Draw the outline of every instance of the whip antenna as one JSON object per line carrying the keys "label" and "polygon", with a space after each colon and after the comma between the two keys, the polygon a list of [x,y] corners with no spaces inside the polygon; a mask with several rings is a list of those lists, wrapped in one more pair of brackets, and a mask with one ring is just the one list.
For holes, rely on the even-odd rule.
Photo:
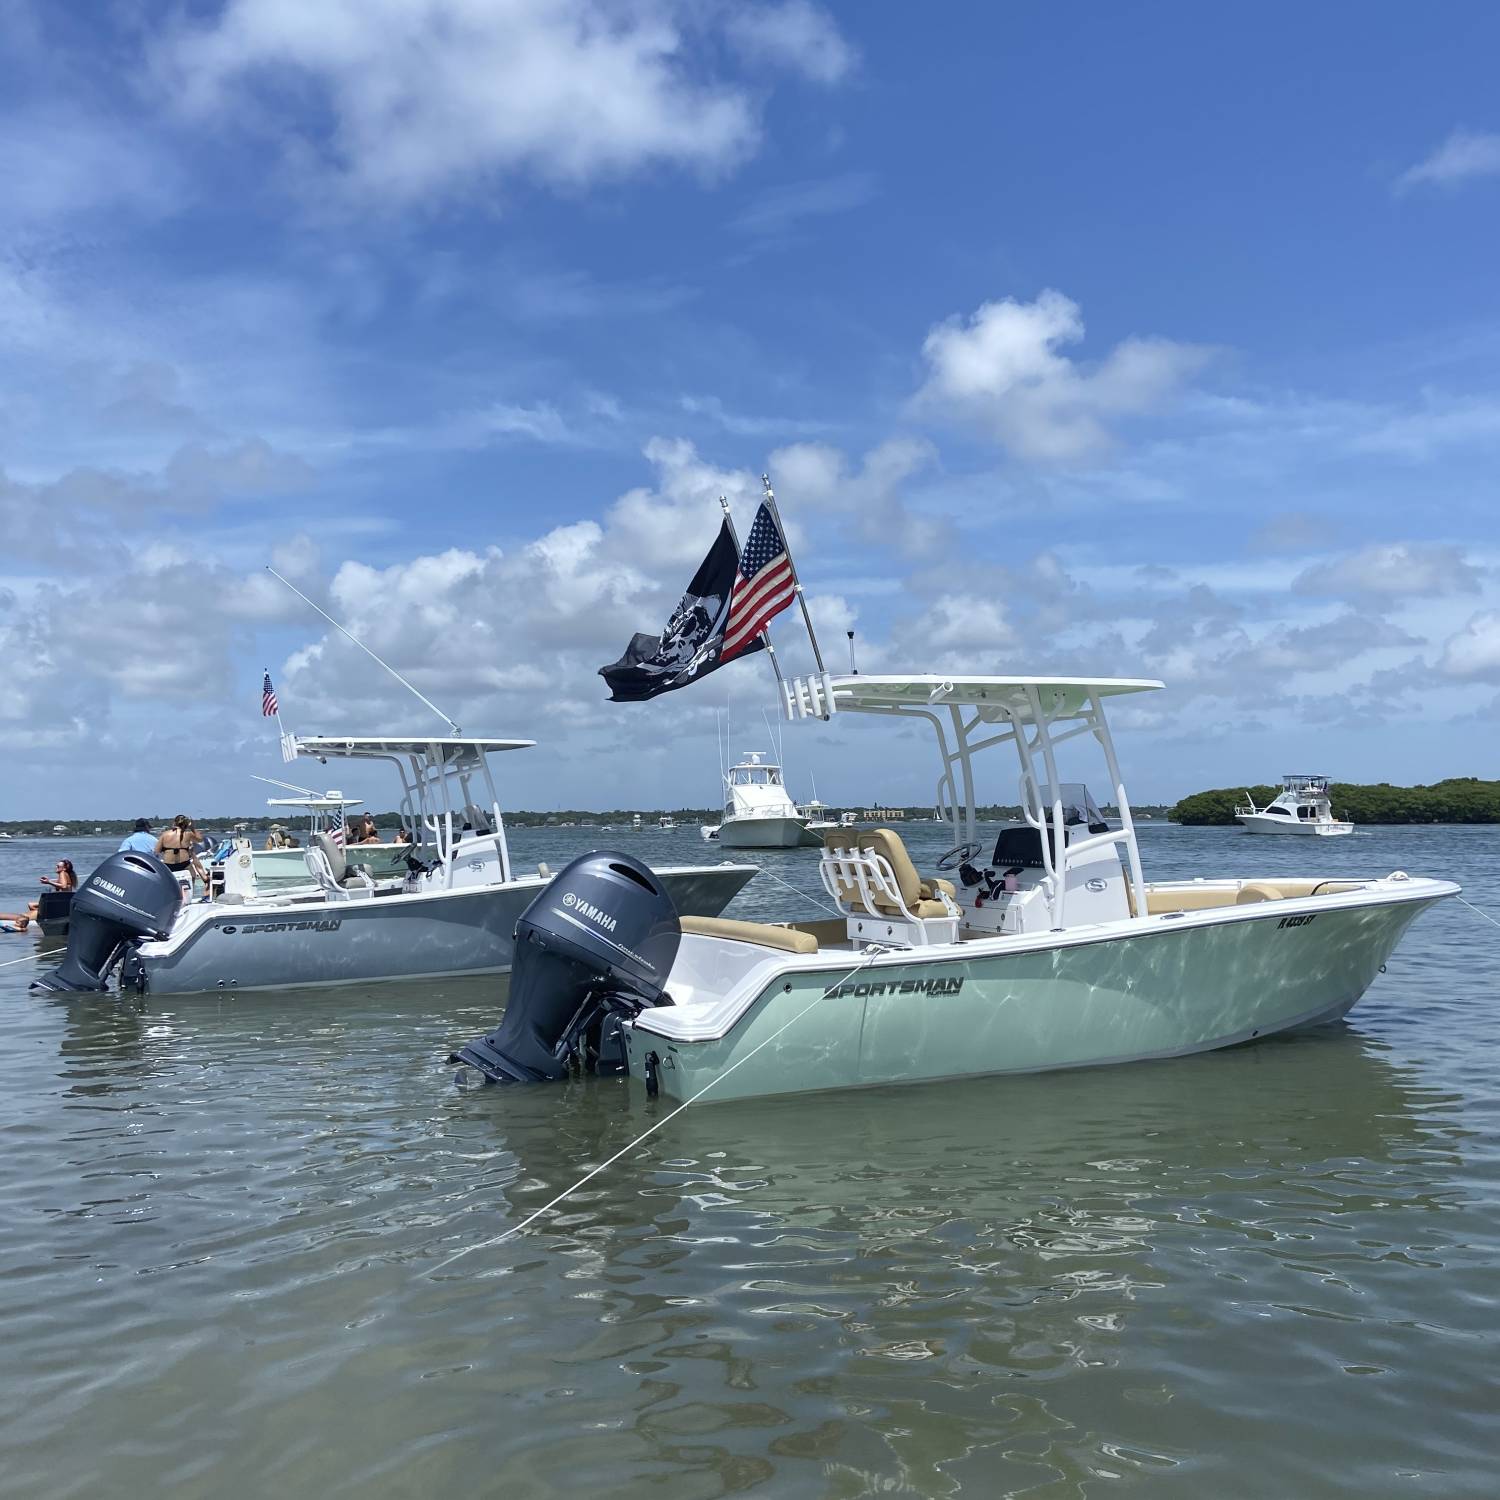
{"label": "whip antenna", "polygon": [[449,726],[455,736],[461,736],[462,728],[433,703],[404,677],[340,623],[270,565],[266,565],[266,571],[305,602],[312,609],[373,660]]}

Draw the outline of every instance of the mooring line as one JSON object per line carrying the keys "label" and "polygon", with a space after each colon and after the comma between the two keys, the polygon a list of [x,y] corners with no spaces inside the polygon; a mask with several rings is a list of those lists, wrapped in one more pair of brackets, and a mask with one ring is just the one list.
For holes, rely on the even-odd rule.
{"label": "mooring line", "polygon": [[458,1251],[426,1274],[436,1276],[475,1250],[495,1248],[522,1232],[544,1214],[563,1202],[580,1188],[641,1145],[648,1138],[701,1098],[719,1083],[838,990],[877,957],[891,950],[879,945],[870,945],[862,961],[828,987],[808,1005],[738,1060],[713,1078],[701,1089],[554,1198],[531,1213],[519,1223],[499,1235]]}
{"label": "mooring line", "polygon": [[759,870],[761,874],[768,877],[783,886],[804,901],[810,901],[833,914],[834,916],[842,919],[845,913],[839,911],[826,901],[801,890],[763,866],[759,866]]}
{"label": "mooring line", "polygon": [[35,953],[21,958],[0,962],[0,967],[8,967],[17,964],[28,962],[35,962],[45,955],[41,953]]}
{"label": "mooring line", "polygon": [[1460,894],[1456,897],[1460,902],[1478,915],[1500,928],[1500,921]]}

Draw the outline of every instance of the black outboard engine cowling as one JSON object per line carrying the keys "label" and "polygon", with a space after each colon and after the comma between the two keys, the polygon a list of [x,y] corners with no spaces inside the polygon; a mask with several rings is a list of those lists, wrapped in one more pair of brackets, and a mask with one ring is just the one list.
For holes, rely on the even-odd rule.
{"label": "black outboard engine cowling", "polygon": [[657,876],[646,866],[627,854],[599,851],[575,859],[530,904],[517,923],[508,1003],[501,1025],[448,1058],[478,1070],[487,1083],[530,1082],[564,1079],[575,1053],[602,1060],[601,1072],[615,1070],[623,1060],[618,1037],[619,1018],[664,1002],[664,986],[682,938],[676,909]]}
{"label": "black outboard engine cowling", "polygon": [[174,873],[156,855],[124,850],[109,857],[86,878],[75,893],[69,916],[68,942],[63,962],[33,983],[31,988],[58,992],[106,990],[109,973],[129,943],[140,939],[165,937],[170,930],[182,900],[182,890]]}

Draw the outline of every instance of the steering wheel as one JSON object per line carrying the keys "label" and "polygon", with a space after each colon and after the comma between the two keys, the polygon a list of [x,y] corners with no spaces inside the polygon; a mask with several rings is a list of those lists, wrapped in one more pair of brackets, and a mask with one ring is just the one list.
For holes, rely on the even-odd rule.
{"label": "steering wheel", "polygon": [[939,858],[935,863],[935,868],[941,871],[954,870],[960,865],[972,859],[981,852],[984,846],[976,841],[970,841],[955,847]]}

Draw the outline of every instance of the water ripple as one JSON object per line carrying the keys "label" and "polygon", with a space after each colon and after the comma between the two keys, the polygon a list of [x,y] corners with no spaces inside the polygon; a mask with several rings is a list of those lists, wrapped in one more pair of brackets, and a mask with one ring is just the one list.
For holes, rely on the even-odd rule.
{"label": "water ripple", "polygon": [[[0,970],[7,1049],[0,1059],[0,1299],[8,1355],[0,1369],[0,1446],[7,1500],[151,1491],[191,1498],[260,1491],[394,1497],[477,1486],[507,1494],[718,1495],[1201,1495],[1488,1494],[1492,1491],[1500,1160],[1491,993],[1497,946],[1475,919],[1449,906],[1420,923],[1349,1026],[1186,1061],[1076,1074],[694,1109],[512,1242],[495,1238],[660,1115],[618,1080],[466,1096],[447,1086],[442,1051],[493,1022],[495,989],[475,982],[233,1001],[40,1000]],[[1318,856],[1329,869],[1429,868],[1480,884],[1500,876],[1500,838],[1491,830],[1386,831]],[[1231,833],[1153,828],[1146,836],[1154,870],[1203,874],[1245,856]],[[0,907],[35,877],[10,847],[0,853]],[[750,887],[745,913],[780,915],[784,889]],[[1302,852],[1254,849],[1264,874],[1289,873]],[[793,857],[778,872],[807,883],[812,866]],[[544,842],[520,856],[559,858]]]}

